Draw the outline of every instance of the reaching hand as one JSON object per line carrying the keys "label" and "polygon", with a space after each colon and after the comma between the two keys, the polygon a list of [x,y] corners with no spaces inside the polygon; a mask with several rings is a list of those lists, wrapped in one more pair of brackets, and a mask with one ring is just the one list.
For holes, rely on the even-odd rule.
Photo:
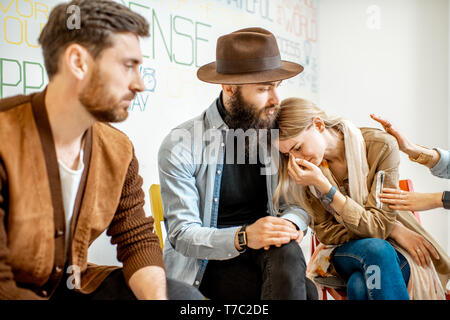
{"label": "reaching hand", "polygon": [[380,201],[389,204],[390,209],[397,210],[422,211],[437,208],[443,206],[442,201],[442,192],[438,193],[422,193],[402,191],[403,190],[388,188],[383,188],[383,193],[379,194]]}
{"label": "reaching hand", "polygon": [[375,114],[370,114],[371,118],[376,121],[380,123],[383,127],[385,131],[395,137],[398,143],[400,150],[408,154],[411,149],[413,149],[413,144],[408,140],[406,136],[397,130],[389,121],[374,115]]}
{"label": "reaching hand", "polygon": [[[416,161],[428,167],[429,168],[433,168],[438,162],[440,158],[440,154],[438,151],[419,146],[410,142],[405,135],[401,133],[395,128],[392,126],[390,122],[372,114],[371,113],[371,118],[380,123],[384,127],[385,131],[395,137],[398,143],[400,150],[404,152],[409,155],[410,159],[416,159],[412,161]],[[419,156],[423,153],[424,154],[424,158],[420,160]]]}

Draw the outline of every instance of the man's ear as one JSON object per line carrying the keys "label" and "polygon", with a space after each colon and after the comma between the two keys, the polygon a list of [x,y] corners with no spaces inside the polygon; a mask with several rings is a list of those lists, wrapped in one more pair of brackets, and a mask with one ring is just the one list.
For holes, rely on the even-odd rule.
{"label": "man's ear", "polygon": [[92,59],[88,51],[82,46],[78,44],[70,44],[64,52],[64,61],[66,70],[72,74],[75,78],[79,80],[83,80],[86,76],[88,72],[88,68],[89,62]]}
{"label": "man's ear", "polygon": [[237,91],[237,87],[236,85],[222,84],[222,89],[223,93],[230,97],[234,96],[235,92]]}

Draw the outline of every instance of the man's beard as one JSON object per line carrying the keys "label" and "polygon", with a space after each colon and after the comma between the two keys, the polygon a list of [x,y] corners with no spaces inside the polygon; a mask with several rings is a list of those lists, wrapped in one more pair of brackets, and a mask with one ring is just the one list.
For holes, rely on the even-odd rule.
{"label": "man's beard", "polygon": [[[244,148],[245,152],[245,162],[248,163],[253,161],[251,159],[256,159],[260,157],[258,148],[262,147],[268,149],[271,145],[271,129],[275,129],[277,124],[276,122],[280,109],[279,105],[269,105],[258,111],[254,104],[251,104],[244,100],[240,89],[238,86],[235,96],[231,97],[228,109],[224,121],[230,128],[235,130],[242,129],[244,133],[253,128],[257,136],[252,140],[257,143],[249,143],[252,141],[249,137],[245,137],[245,144]],[[233,140],[227,139],[227,149],[232,147],[231,143],[239,143],[239,139],[234,138]],[[266,114],[266,112],[271,109],[275,109],[272,114]]]}
{"label": "man's beard", "polygon": [[[257,110],[254,105],[245,101],[238,86],[234,96],[230,100],[229,109],[225,117],[224,121],[231,129],[242,129],[245,131],[249,129],[274,129],[276,125],[276,121],[280,108],[278,105],[272,105],[265,107],[261,110]],[[263,118],[263,115],[270,109],[274,109],[274,113]]]}
{"label": "man's beard", "polygon": [[111,93],[107,88],[104,81],[100,75],[99,68],[96,66],[91,75],[91,78],[85,88],[79,93],[79,100],[90,114],[99,122],[120,122],[125,120],[128,116],[128,106],[123,104],[124,100],[133,100],[135,96],[135,93],[131,93],[119,100],[114,96]]}

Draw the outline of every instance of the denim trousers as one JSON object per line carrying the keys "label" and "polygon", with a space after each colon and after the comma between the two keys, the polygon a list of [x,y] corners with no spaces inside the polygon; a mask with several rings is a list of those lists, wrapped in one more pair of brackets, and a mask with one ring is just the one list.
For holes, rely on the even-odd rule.
{"label": "denim trousers", "polygon": [[209,260],[199,289],[202,294],[213,300],[312,300],[318,300],[318,295],[316,287],[312,281],[306,278],[306,265],[304,256],[300,247],[294,240],[289,243],[278,247],[271,246],[269,250],[256,250],[248,249],[237,257],[227,260]]}
{"label": "denim trousers", "polygon": [[[67,288],[66,282],[68,277],[63,278],[60,283],[54,294],[52,295],[51,300],[58,301],[70,300],[75,301],[115,300],[136,300],[136,297],[126,283],[122,270],[123,269],[117,269],[109,274],[107,278],[102,283],[92,294],[83,294]],[[183,282],[167,278],[167,295],[169,300],[204,300],[204,298],[197,289]]]}
{"label": "denim trousers", "polygon": [[410,276],[410,268],[405,257],[394,249],[390,243],[383,239],[367,238],[368,239],[352,240],[336,248],[333,252],[331,261],[339,275],[347,282],[347,298],[350,300],[408,300],[407,284]]}

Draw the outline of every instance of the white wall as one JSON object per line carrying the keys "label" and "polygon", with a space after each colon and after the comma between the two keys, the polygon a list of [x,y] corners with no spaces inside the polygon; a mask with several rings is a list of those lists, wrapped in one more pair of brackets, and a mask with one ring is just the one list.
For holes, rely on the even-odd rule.
{"label": "white wall", "polygon": [[[216,38],[220,35],[247,26],[264,26],[286,41],[280,45],[283,59],[304,63],[306,72],[283,85],[281,96],[299,95],[315,100],[330,113],[340,114],[363,126],[376,126],[367,116],[374,111],[389,118],[414,141],[424,145],[450,148],[449,61],[449,6],[447,0],[318,0],[247,0],[241,1],[219,0],[132,0],[117,0],[140,12],[150,20],[155,14],[161,26],[152,28],[152,37],[143,44],[144,55],[143,76],[147,75],[145,83],[155,88],[142,93],[134,102],[127,122],[117,126],[127,133],[134,142],[146,193],[146,210],[149,215],[148,186],[158,182],[156,155],[160,141],[171,127],[198,114],[209,105],[219,91],[217,86],[202,83],[195,78],[196,65],[185,66],[169,61],[163,41],[169,41],[171,33],[174,41],[173,52],[179,61],[191,61],[190,39],[181,33],[194,37],[194,24],[199,23],[198,36],[208,41],[199,40],[199,50],[195,54],[199,66],[214,59]],[[4,96],[41,90],[48,81],[44,73],[41,53],[36,41],[40,27],[45,23],[51,8],[62,0],[0,0],[0,60],[2,64],[0,85]],[[400,170],[401,176],[413,179],[417,191],[425,192],[450,190],[448,182],[432,177],[426,169],[410,162],[403,156]],[[423,225],[449,250],[450,246],[450,215],[441,209],[422,214]],[[89,257],[93,262],[115,264],[115,250],[103,235],[91,248]],[[380,30],[367,29],[367,10],[373,4],[380,8]],[[176,26],[170,30],[171,20],[177,16],[181,17],[175,22]],[[269,3],[269,11],[257,7]],[[320,78],[320,101],[316,86]],[[317,23],[319,27],[319,39],[315,33]],[[316,52],[320,42],[320,57]],[[310,37],[318,41],[306,41]],[[155,47],[155,58],[151,53]]]}
{"label": "white wall", "polygon": [[[157,14],[168,42],[170,30],[166,27],[170,24],[169,16],[182,16],[211,26],[210,28],[202,27],[199,36],[209,41],[199,41],[198,66],[215,61],[217,37],[242,28],[257,26],[270,30],[278,39],[282,59],[301,63],[306,70],[298,76],[283,82],[279,96],[286,97],[296,95],[301,92],[311,99],[318,98],[318,83],[316,67],[318,58],[317,48],[317,0],[241,0],[237,1],[223,0],[208,1],[188,0],[156,0],[149,4],[144,0],[135,1],[115,0],[127,4],[138,2],[150,7],[150,9],[135,6],[131,7],[142,14],[152,23],[151,9]],[[143,187],[146,194],[145,210],[150,216],[150,206],[148,191],[151,184],[159,182],[157,167],[157,153],[161,142],[173,127],[200,114],[215,100],[221,89],[219,85],[207,84],[197,79],[196,74],[198,69],[195,65],[185,66],[169,63],[158,29],[154,26],[156,31],[150,36],[155,39],[156,53],[155,58],[144,59],[144,65],[156,70],[156,89],[142,98],[149,98],[145,112],[140,112],[137,106],[131,112],[127,121],[114,125],[125,132],[132,140],[140,163],[140,172],[144,179]],[[119,264],[115,257],[115,251],[104,232],[89,249],[89,261],[101,264]],[[180,60],[189,61],[189,43],[174,33],[174,54]],[[150,39],[143,44],[143,54],[151,56]],[[309,248],[306,242],[302,245],[305,255],[309,255]],[[190,29],[183,29],[179,26],[178,31],[190,33]],[[189,23],[183,27],[190,27]]]}
{"label": "white wall", "polygon": [[[368,116],[373,112],[389,119],[413,141],[424,146],[449,148],[450,134],[448,126],[450,118],[449,105],[449,2],[445,0],[320,0],[319,9],[319,52],[320,105],[331,114],[338,114],[352,120],[360,126],[378,126]],[[449,185],[447,181],[432,176],[426,168],[409,161],[406,156],[402,154],[400,170],[400,178],[411,178],[417,192],[437,192],[447,189]],[[449,253],[450,245],[449,231],[450,223],[449,216],[443,209],[430,211],[421,214],[423,225]],[[377,30],[376,14],[366,12],[373,4],[379,8],[380,25]],[[368,26],[376,27],[371,30]]]}
{"label": "white wall", "polygon": [[[127,121],[115,125],[127,134],[133,142],[144,182],[143,186],[146,196],[145,211],[150,216],[150,210],[148,190],[151,184],[159,182],[157,167],[157,154],[161,141],[171,128],[199,114],[210,105],[220,92],[220,86],[203,83],[196,78],[197,67],[215,60],[216,41],[219,36],[242,28],[258,26],[270,30],[278,38],[282,59],[298,62],[306,67],[302,74],[284,82],[280,92],[281,96],[291,96],[300,93],[311,99],[318,97],[317,44],[317,0],[151,0],[115,0],[142,14],[149,21],[151,37],[142,42],[144,61],[141,72],[148,89],[139,94],[131,104]],[[37,42],[40,28],[44,26],[53,7],[68,0],[0,0],[0,98],[20,94],[29,94],[43,89],[48,81],[45,72],[40,48]],[[89,261],[101,264],[118,264],[114,250],[104,233],[89,249]]]}

